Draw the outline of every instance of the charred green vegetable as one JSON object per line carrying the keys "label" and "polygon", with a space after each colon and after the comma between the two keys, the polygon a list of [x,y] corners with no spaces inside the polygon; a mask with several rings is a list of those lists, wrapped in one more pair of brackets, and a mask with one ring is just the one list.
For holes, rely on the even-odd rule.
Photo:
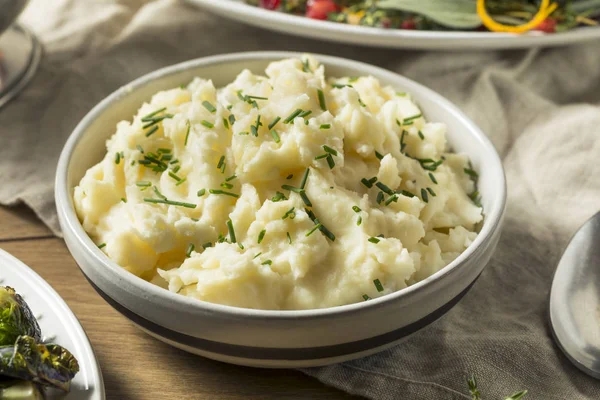
{"label": "charred green vegetable", "polygon": [[41,341],[41,330],[32,312],[21,296],[16,293],[11,287],[0,287],[0,346],[13,345],[19,336],[24,335],[33,337],[37,342]]}
{"label": "charred green vegetable", "polygon": [[0,347],[0,375],[31,381],[39,384],[52,386],[67,391],[70,389],[70,382],[75,375],[79,370],[78,362],[70,352],[59,345],[51,344],[46,345],[37,343],[34,337],[27,336],[19,336],[13,346],[8,346]]}

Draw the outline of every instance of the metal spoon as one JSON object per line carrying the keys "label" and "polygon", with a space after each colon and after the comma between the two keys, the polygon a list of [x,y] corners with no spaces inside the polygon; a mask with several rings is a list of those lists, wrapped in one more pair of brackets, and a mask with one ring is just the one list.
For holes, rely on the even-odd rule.
{"label": "metal spoon", "polygon": [[555,340],[570,361],[584,372],[600,380],[600,212],[598,212],[581,227],[571,240],[564,253],[555,272],[551,289],[549,307],[550,323]]}

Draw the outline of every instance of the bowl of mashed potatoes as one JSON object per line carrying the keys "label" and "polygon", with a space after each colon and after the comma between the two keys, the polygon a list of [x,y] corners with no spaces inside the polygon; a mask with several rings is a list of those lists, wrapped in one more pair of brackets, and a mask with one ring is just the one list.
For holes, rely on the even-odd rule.
{"label": "bowl of mashed potatoes", "polygon": [[114,92],[91,111],[74,130],[60,157],[56,185],[56,203],[67,246],[92,285],[110,304],[150,334],[179,348],[219,360],[252,366],[281,367],[324,365],[363,356],[389,347],[440,317],[465,294],[489,260],[499,237],[506,196],[505,180],[500,159],[486,136],[453,105],[425,87],[381,68],[334,57],[271,52],[220,55],[191,61],[153,72]]}

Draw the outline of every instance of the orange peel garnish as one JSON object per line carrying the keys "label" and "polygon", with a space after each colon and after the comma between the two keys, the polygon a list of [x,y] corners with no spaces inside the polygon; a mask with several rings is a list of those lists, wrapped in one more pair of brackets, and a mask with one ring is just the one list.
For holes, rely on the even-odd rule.
{"label": "orange peel garnish", "polygon": [[538,11],[532,20],[524,24],[515,26],[501,24],[497,22],[488,14],[485,3],[485,0],[477,0],[477,13],[481,19],[485,27],[491,31],[496,32],[523,33],[527,32],[535,28],[554,12],[558,6],[557,2],[550,4],[550,0],[543,0]]}

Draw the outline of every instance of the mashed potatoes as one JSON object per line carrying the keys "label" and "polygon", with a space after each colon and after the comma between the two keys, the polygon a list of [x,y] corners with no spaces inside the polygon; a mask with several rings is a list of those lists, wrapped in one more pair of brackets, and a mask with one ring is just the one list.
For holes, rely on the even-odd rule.
{"label": "mashed potatoes", "polygon": [[456,258],[476,238],[475,225],[482,220],[482,209],[468,197],[475,189],[467,157],[447,152],[444,124],[427,121],[409,95],[384,87],[372,76],[326,80],[324,68],[310,57],[270,63],[264,77],[243,70],[232,84],[217,90],[211,81],[197,78],[188,85],[155,94],[150,103],[144,104],[132,121],[122,121],[108,142],[105,159],[87,171],[74,193],[76,209],[86,231],[110,258],[132,273],[178,293],[214,303],[258,309],[309,309],[335,306],[363,301],[402,289],[433,274]]}

